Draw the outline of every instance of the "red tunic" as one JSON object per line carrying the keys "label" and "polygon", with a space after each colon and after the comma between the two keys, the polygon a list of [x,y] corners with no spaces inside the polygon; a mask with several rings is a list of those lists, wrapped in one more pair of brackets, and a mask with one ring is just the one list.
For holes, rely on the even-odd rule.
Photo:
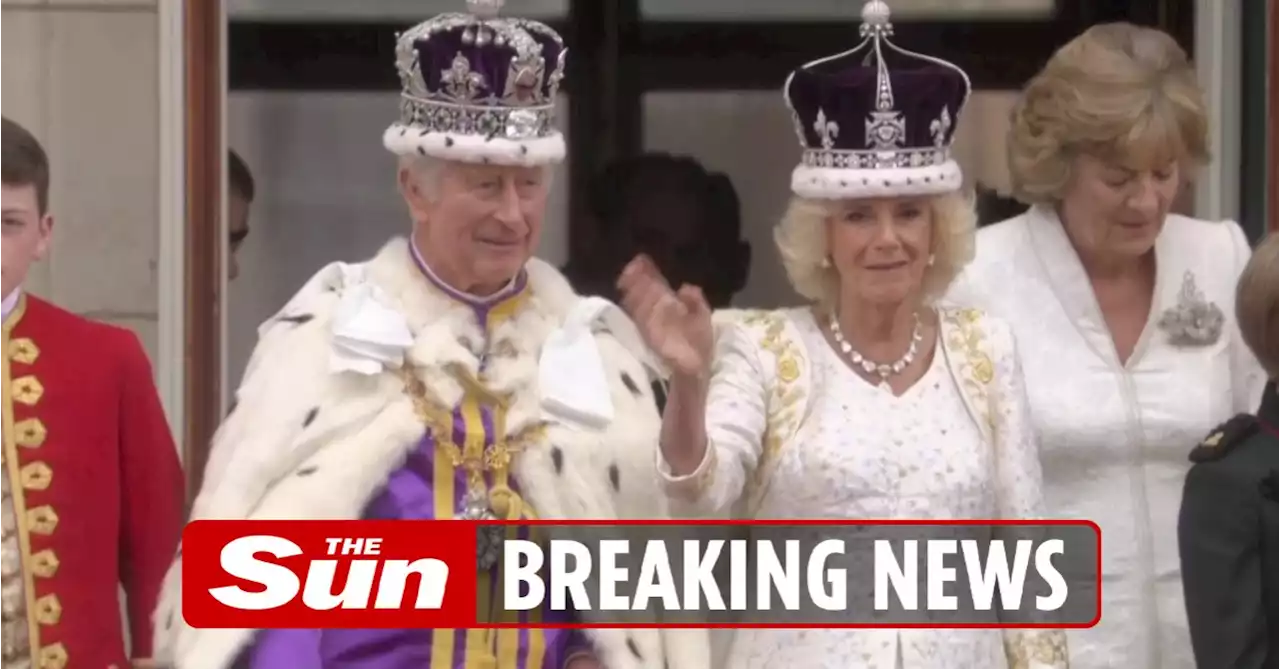
{"label": "red tunic", "polygon": [[175,446],[154,385],[150,365],[137,337],[127,330],[81,318],[37,298],[24,296],[3,326],[3,448],[21,549],[32,666],[44,669],[129,667],[120,615],[119,584],[125,588],[133,657],[148,658],[151,650],[151,616],[163,578],[178,545],[184,511],[183,478]]}

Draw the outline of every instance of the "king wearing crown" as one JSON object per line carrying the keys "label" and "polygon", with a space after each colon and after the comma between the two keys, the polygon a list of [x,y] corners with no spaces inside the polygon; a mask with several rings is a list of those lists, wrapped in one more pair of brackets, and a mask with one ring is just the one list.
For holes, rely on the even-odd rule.
{"label": "king wearing crown", "polygon": [[[328,265],[312,278],[261,331],[233,410],[218,431],[192,519],[286,519],[475,520],[663,518],[667,512],[652,467],[660,427],[661,375],[626,315],[602,299],[579,297],[555,268],[531,256],[539,243],[553,165],[563,158],[566,144],[554,124],[555,97],[565,69],[566,50],[558,34],[538,22],[497,16],[497,2],[470,2],[470,12],[445,14],[417,25],[397,38],[396,64],[402,83],[400,118],[384,133],[383,142],[398,158],[398,185],[413,222],[408,237],[391,241],[368,263]],[[710,661],[706,633],[698,630],[431,629],[323,630],[193,629],[181,616],[180,550],[155,613],[157,658],[179,669],[375,669],[480,667],[498,669],[702,669]],[[521,623],[565,623],[563,612],[533,611],[521,615]],[[481,582],[494,578],[496,557],[481,546],[478,570]]]}

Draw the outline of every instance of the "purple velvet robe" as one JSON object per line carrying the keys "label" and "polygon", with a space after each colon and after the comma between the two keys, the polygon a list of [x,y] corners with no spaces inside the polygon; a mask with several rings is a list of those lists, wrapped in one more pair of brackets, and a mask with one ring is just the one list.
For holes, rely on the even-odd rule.
{"label": "purple velvet robe", "polygon": [[[576,630],[367,629],[363,630],[262,630],[237,665],[252,669],[562,669],[572,655],[590,650],[589,642]],[[429,433],[410,454],[404,466],[390,475],[385,488],[366,507],[365,519],[448,520],[461,512],[466,487],[465,472],[437,453]],[[415,258],[429,280],[452,298],[472,307],[483,330],[489,334],[496,321],[520,308],[528,286],[523,276],[493,298],[483,301],[454,291],[436,279],[420,258]],[[483,432],[486,447],[494,442],[495,408],[474,397],[466,397],[453,411],[453,442],[462,445],[468,436]],[[549,623],[567,618],[564,612],[537,611],[521,613],[522,622],[537,618]],[[501,601],[495,570],[491,570],[488,588],[482,581],[481,606],[487,593],[490,602]],[[510,487],[518,493],[518,482],[513,480]]]}

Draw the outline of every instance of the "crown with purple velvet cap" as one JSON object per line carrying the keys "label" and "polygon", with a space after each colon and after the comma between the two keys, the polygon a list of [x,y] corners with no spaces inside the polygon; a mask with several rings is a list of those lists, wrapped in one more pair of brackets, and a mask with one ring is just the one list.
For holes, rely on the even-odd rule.
{"label": "crown with purple velvet cap", "polygon": [[801,164],[792,172],[792,191],[800,196],[821,199],[885,197],[939,194],[959,190],[963,181],[960,167],[951,157],[950,148],[959,115],[972,89],[967,75],[952,63],[901,48],[889,40],[893,33],[888,5],[882,0],[871,0],[862,7],[861,43],[853,49],[805,64],[791,73],[783,89],[804,151]]}
{"label": "crown with purple velvet cap", "polygon": [[420,155],[480,164],[513,165],[542,165],[560,162],[565,156],[565,140],[555,125],[555,103],[559,86],[564,75],[567,51],[560,36],[544,24],[530,20],[497,16],[503,0],[467,0],[468,13],[448,13],[430,19],[397,36],[396,65],[402,83],[400,119],[384,132],[384,146],[398,155]]}

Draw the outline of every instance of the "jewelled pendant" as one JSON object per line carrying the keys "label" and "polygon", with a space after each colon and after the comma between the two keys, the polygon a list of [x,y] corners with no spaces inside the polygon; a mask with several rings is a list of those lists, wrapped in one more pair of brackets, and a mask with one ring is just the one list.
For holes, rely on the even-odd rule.
{"label": "jewelled pendant", "polygon": [[493,518],[489,508],[487,492],[483,487],[473,485],[469,487],[463,501],[463,505],[462,519],[469,520],[481,520]]}
{"label": "jewelled pendant", "polygon": [[496,525],[484,525],[478,527],[477,538],[477,567],[481,572],[488,571],[498,563],[501,553],[505,527]]}
{"label": "jewelled pendant", "polygon": [[[477,566],[480,571],[487,571],[497,563],[500,555],[505,527],[493,525],[482,525],[477,527]],[[490,509],[486,490],[482,487],[471,486],[463,500],[463,511],[459,519],[475,521],[497,519]]]}

